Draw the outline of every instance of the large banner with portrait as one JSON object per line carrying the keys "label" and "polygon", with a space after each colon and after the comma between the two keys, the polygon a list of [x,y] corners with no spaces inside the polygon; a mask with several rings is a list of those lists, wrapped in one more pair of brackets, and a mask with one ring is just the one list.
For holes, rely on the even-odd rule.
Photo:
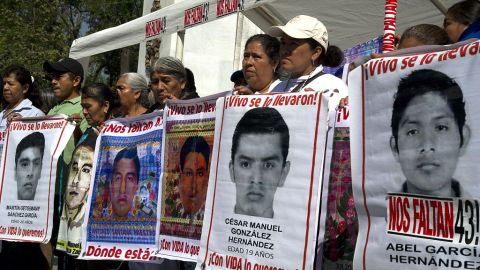
{"label": "large banner with portrait", "polygon": [[74,256],[79,256],[81,249],[81,239],[82,227],[85,216],[85,211],[87,207],[87,196],[90,189],[90,184],[93,174],[93,170],[95,146],[98,135],[98,130],[94,128],[88,128],[80,138],[73,152],[71,161],[68,167],[68,173],[66,189],[64,193],[64,202],[61,213],[59,229],[56,248]]}
{"label": "large banner with portrait", "polygon": [[354,269],[479,269],[478,246],[480,238],[480,205],[479,201],[480,187],[476,178],[480,173],[479,160],[480,143],[476,139],[480,132],[480,95],[477,88],[480,83],[480,40],[402,56],[374,59],[353,71],[349,78],[351,98],[352,168],[355,200],[360,227],[354,262]]}
{"label": "large banner with portrait", "polygon": [[200,252],[197,262],[197,269],[276,269],[312,269],[315,250],[319,191],[321,178],[327,127],[327,102],[320,92],[305,92],[307,93],[267,95],[235,96],[223,98],[218,100],[215,130],[215,139],[202,234]]}
{"label": "large banner with portrait", "polygon": [[8,127],[1,160],[0,213],[0,239],[15,241],[42,242],[46,243],[50,240],[52,229],[55,185],[57,161],[73,132],[75,128],[75,124],[70,123],[64,115],[56,115],[47,117],[23,118],[12,121]]}
{"label": "large banner with portrait", "polygon": [[87,218],[83,223],[81,258],[109,260],[149,260],[157,248],[159,230],[158,207],[159,178],[161,180],[161,162],[163,127],[163,112],[161,111],[136,117],[116,119],[106,122],[97,140],[94,163],[94,178],[91,182],[86,214]]}
{"label": "large banner with portrait", "polygon": [[190,100],[179,100],[168,103],[165,109],[164,143],[165,147],[163,167],[164,173],[161,189],[162,191],[160,225],[160,247],[158,256],[176,259],[195,261],[198,255],[200,238],[202,230],[207,192],[212,148],[214,139],[216,100],[220,97],[225,95],[225,92],[211,96]]}

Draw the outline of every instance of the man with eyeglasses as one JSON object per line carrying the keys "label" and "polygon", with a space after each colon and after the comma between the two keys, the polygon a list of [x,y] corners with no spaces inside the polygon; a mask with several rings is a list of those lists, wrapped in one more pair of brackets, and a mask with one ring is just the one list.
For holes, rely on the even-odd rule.
{"label": "man with eyeglasses", "polygon": [[[62,209],[63,203],[63,197],[60,195],[64,193],[67,180],[68,170],[68,166],[71,160],[76,140],[87,129],[88,125],[82,112],[80,92],[81,84],[84,78],[84,71],[82,65],[76,60],[69,58],[64,58],[54,62],[44,62],[43,69],[46,73],[46,79],[50,81],[54,95],[58,99],[59,103],[48,112],[48,115],[66,114],[78,124],[73,136],[70,139],[59,160],[57,166],[57,174],[55,192],[55,200],[53,230],[52,232],[51,247],[41,247],[48,259],[51,256],[52,249],[56,244],[56,240],[60,218],[59,209]],[[62,257],[59,253],[59,266],[61,263]]]}

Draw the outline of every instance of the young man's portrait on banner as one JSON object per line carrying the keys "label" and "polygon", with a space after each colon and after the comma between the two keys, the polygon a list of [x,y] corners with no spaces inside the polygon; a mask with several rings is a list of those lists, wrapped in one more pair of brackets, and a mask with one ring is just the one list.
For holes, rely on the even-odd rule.
{"label": "young man's portrait on banner", "polygon": [[[202,223],[203,222],[208,186],[213,138],[213,130],[204,130],[200,132],[196,131],[192,132],[183,130],[181,133],[166,134],[166,152],[165,163],[166,167],[165,176],[165,182],[163,185],[163,192],[162,221],[160,230],[161,234],[170,235],[192,239],[200,239]],[[184,127],[185,123],[176,123],[176,127]]]}
{"label": "young man's portrait on banner", "polygon": [[408,193],[448,197],[462,197],[462,188],[459,180],[453,178],[459,158],[464,154],[470,140],[470,129],[466,122],[465,104],[461,87],[452,78],[441,72],[428,69],[415,70],[400,81],[393,105],[391,124],[392,135],[390,139],[390,147],[395,159],[399,163],[405,178],[402,188],[402,192]]}
{"label": "young man's portrait on banner", "polygon": [[33,132],[25,137],[18,143],[15,154],[15,171],[14,178],[17,188],[17,200],[34,200],[36,193],[39,180],[41,176],[42,165],[42,161],[44,154],[45,142],[45,138],[43,134],[39,132]]}
{"label": "young man's portrait on banner", "polygon": [[65,216],[67,220],[68,228],[69,230],[82,227],[86,204],[86,199],[89,190],[92,173],[94,154],[94,146],[86,143],[80,145],[74,150],[69,169],[68,179],[65,196]]}
{"label": "young man's portrait on banner", "polygon": [[114,160],[112,175],[109,184],[110,197],[112,209],[112,217],[125,218],[132,214],[131,211],[134,205],[134,201],[138,186],[140,173],[141,169],[136,147],[129,148],[125,148],[118,152]]}
{"label": "young man's portrait on banner", "polygon": [[274,218],[274,211],[273,206],[276,189],[283,186],[290,170],[290,161],[287,160],[290,140],[289,129],[280,113],[275,108],[255,108],[246,112],[237,124],[233,134],[231,154],[231,160],[229,164],[229,170],[231,179],[235,185],[236,191],[236,203],[233,211],[238,214],[268,218]]}
{"label": "young man's portrait on banner", "polygon": [[209,173],[210,147],[204,138],[200,136],[191,136],[186,139],[180,151],[180,177],[178,183],[178,190],[181,206],[180,214],[183,218],[191,215],[203,217],[205,202],[207,193]]}

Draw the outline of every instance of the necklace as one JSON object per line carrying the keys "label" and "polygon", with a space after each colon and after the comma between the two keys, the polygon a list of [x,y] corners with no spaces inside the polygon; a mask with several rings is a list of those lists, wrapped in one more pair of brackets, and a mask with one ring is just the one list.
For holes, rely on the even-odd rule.
{"label": "necklace", "polygon": [[314,72],[315,72],[316,68],[311,71],[306,79],[300,84],[300,83],[295,87],[292,90],[288,91],[287,90],[290,83],[290,78],[288,79],[283,92],[291,92],[291,93],[295,92],[299,92],[304,88]]}

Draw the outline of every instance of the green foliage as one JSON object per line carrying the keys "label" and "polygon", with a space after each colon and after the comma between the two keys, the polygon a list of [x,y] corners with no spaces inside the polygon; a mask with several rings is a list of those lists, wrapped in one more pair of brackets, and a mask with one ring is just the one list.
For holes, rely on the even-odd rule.
{"label": "green foliage", "polygon": [[[42,65],[44,61],[55,61],[60,58],[68,56],[70,46],[75,39],[79,37],[82,27],[88,26],[88,34],[127,22],[142,15],[143,0],[14,0],[2,0],[0,7],[0,57],[0,71],[12,64],[21,64],[31,71],[39,83],[41,89],[46,90],[50,88],[47,81],[38,79],[44,76]],[[95,56],[90,59],[91,64],[87,73],[87,82],[102,81],[112,85],[120,74],[121,50],[117,50]],[[132,46],[123,51],[129,54],[131,59],[138,59],[138,46]],[[130,70],[136,70],[136,62],[130,64]]]}
{"label": "green foliage", "polygon": [[[4,0],[0,6],[0,27],[1,31],[0,40],[0,57],[1,61],[0,66],[2,70],[9,65],[14,64],[19,64],[23,65],[33,73],[36,78],[43,77],[42,65],[45,60],[55,60],[68,53],[69,45],[66,41],[66,37],[67,32],[58,15],[61,11],[61,4],[59,0],[46,1],[42,0],[19,1],[11,0]],[[48,87],[46,82],[42,82],[41,88]]]}
{"label": "green foliage", "polygon": [[[88,34],[119,25],[142,16],[142,10],[143,0],[118,0],[114,1],[108,0],[82,0],[86,10],[88,10],[88,14],[86,21],[89,26]],[[87,78],[87,83],[94,82],[103,82],[109,85],[114,85],[121,72],[121,54],[128,55],[127,59],[138,59],[138,45],[125,48],[104,53],[90,57],[90,66]],[[127,71],[137,71],[137,61],[129,61]]]}

